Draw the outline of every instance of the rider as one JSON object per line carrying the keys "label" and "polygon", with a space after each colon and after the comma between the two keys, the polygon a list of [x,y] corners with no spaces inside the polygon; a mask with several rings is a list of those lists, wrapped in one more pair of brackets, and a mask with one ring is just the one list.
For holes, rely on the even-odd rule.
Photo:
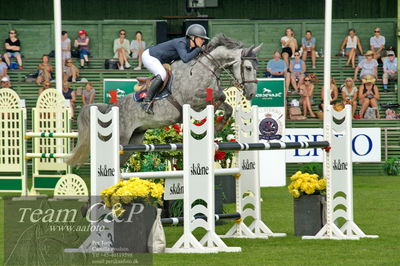
{"label": "rider", "polygon": [[142,108],[148,113],[153,113],[150,109],[150,103],[154,96],[156,95],[167,75],[166,71],[162,64],[171,64],[173,61],[181,59],[185,63],[187,63],[198,55],[205,40],[208,40],[207,33],[204,27],[198,24],[193,24],[187,28],[186,37],[177,38],[151,47],[143,52],[142,57],[143,65],[155,76],[148,90],[147,95],[143,101]]}

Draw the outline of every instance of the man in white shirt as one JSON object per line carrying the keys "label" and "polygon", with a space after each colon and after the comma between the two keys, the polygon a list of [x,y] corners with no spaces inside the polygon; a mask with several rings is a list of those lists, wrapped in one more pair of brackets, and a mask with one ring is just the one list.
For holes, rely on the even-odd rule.
{"label": "man in white shirt", "polygon": [[387,92],[388,90],[388,83],[389,79],[392,80],[397,80],[397,58],[395,57],[395,53],[392,51],[387,51],[387,57],[384,61],[383,66],[383,72],[384,70],[383,77],[382,76],[383,80],[384,91]]}

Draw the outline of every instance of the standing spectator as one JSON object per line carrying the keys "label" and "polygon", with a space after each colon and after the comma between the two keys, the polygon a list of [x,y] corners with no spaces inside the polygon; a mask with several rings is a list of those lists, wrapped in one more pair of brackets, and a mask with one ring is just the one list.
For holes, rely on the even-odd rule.
{"label": "standing spectator", "polygon": [[281,56],[279,52],[275,50],[274,54],[274,58],[273,59],[268,61],[267,68],[266,77],[279,78],[284,78],[285,80],[285,94],[287,93],[290,83],[290,75],[287,71],[287,66],[285,62],[280,58]]}
{"label": "standing spectator", "polygon": [[299,87],[303,82],[306,70],[306,66],[304,62],[300,58],[300,54],[297,50],[294,54],[295,59],[291,60],[290,65],[291,79],[291,83],[294,90],[294,91],[298,91]]}
{"label": "standing spectator", "polygon": [[130,49],[133,60],[134,59],[138,58],[138,66],[133,70],[141,70],[142,64],[142,54],[145,49],[146,45],[145,41],[143,41],[142,31],[137,31],[135,34],[135,39],[131,41]]}
{"label": "standing spectator", "polygon": [[355,34],[356,33],[355,29],[349,29],[348,34],[344,39],[342,43],[340,48],[342,52],[344,52],[347,57],[348,55],[348,61],[347,59],[346,66],[347,66],[351,63],[353,68],[355,68],[355,58],[357,54],[357,48],[358,48],[361,54],[362,55],[363,55],[363,51],[360,40]]}
{"label": "standing spectator", "polygon": [[49,58],[47,55],[43,55],[42,58],[42,63],[39,64],[37,68],[38,70],[38,76],[36,80],[36,84],[39,85],[43,82],[41,81],[50,81],[51,79],[51,75],[53,71],[53,67],[50,63],[49,65]]}
{"label": "standing spectator", "polygon": [[299,94],[301,95],[300,102],[300,103],[303,107],[303,114],[306,118],[307,116],[307,111],[309,112],[311,117],[315,119],[316,116],[312,110],[314,84],[311,83],[311,78],[309,77],[305,77],[304,80],[304,84],[301,84]]}
{"label": "standing spectator", "polygon": [[65,64],[63,76],[63,81],[76,82],[79,75],[80,74],[78,68],[74,66],[71,58],[65,61]]}
{"label": "standing spectator", "polygon": [[374,33],[375,35],[370,38],[370,50],[374,51],[374,59],[378,60],[379,59],[381,58],[381,53],[385,47],[385,37],[381,35],[380,36],[381,31],[380,28],[375,28]]}
{"label": "standing spectator", "polygon": [[376,115],[377,119],[380,119],[380,116],[378,108],[378,101],[380,98],[378,87],[374,84],[376,79],[373,75],[365,75],[364,79],[362,80],[363,84],[359,86],[359,93],[358,91],[360,101],[361,109],[360,114],[361,118],[364,118],[365,113],[368,107],[373,107],[376,111]]}
{"label": "standing spectator", "polygon": [[119,60],[119,70],[124,70],[124,65],[126,69],[127,68],[131,66],[128,62],[129,54],[129,40],[126,39],[126,31],[122,29],[119,32],[119,38],[115,39],[113,44],[114,58],[118,58]]}
{"label": "standing spectator", "polygon": [[10,80],[8,76],[6,76],[2,78],[0,82],[0,88],[8,88],[13,89],[11,85]]}
{"label": "standing spectator", "polygon": [[10,66],[10,58],[15,57],[17,60],[19,67],[17,68],[22,69],[21,45],[20,41],[17,37],[17,30],[13,29],[9,31],[9,36],[10,37],[5,40],[5,45],[6,53],[4,54],[4,58],[8,66]]}
{"label": "standing spectator", "polygon": [[1,56],[0,54],[0,79],[4,77],[8,77],[7,72],[8,67],[6,63],[4,62],[2,57]]}
{"label": "standing spectator", "polygon": [[[331,76],[330,83],[330,105],[335,104],[338,98],[338,90],[335,79],[332,77]],[[325,110],[324,109],[324,87],[322,87],[321,90],[321,102],[319,106],[321,111]]]}
{"label": "standing spectator", "polygon": [[89,64],[89,60],[88,58],[90,54],[89,49],[89,44],[90,40],[88,36],[87,37],[87,32],[83,29],[81,30],[80,30],[78,34],[79,36],[75,41],[74,46],[77,47],[78,47],[80,54],[80,68],[83,69],[86,63],[87,67]]}
{"label": "standing spectator", "polygon": [[354,82],[351,77],[347,77],[349,78],[346,78],[345,83],[339,88],[341,88],[341,92],[342,98],[344,104],[348,104],[352,106],[352,117],[356,116],[355,115],[356,110],[357,106],[357,94],[358,90],[354,83]]}
{"label": "standing spectator", "polygon": [[312,32],[308,30],[309,31],[306,31],[305,37],[302,38],[302,48],[303,52],[302,57],[303,61],[306,62],[307,56],[311,56],[312,64],[312,68],[315,69],[316,67],[316,55],[315,51],[316,45],[316,41],[315,37],[312,37]]}
{"label": "standing spectator", "polygon": [[292,28],[286,28],[285,33],[285,37],[284,35],[281,39],[282,51],[282,57],[285,62],[287,66],[289,66],[289,62],[288,58],[291,57],[293,57],[293,55],[298,48],[297,40],[294,37],[294,32]]}
{"label": "standing spectator", "polygon": [[44,90],[51,88],[51,82],[49,81],[44,81],[43,83],[43,87],[39,88],[38,93],[39,96]]}
{"label": "standing spectator", "polygon": [[395,56],[395,55],[394,51],[387,51],[387,57],[384,61],[383,66],[383,81],[384,91],[387,92],[388,90],[388,83],[389,79],[392,80],[396,81],[397,79],[397,74],[398,68],[397,63],[397,59]]}
{"label": "standing spectator", "polygon": [[374,52],[370,50],[365,54],[366,59],[361,60],[358,65],[354,72],[354,81],[357,81],[357,75],[359,70],[361,69],[360,75],[360,79],[363,79],[365,75],[372,75],[376,78],[377,78],[378,70],[377,71],[378,64],[376,60],[374,58]]}
{"label": "standing spectator", "polygon": [[94,100],[95,92],[95,91],[93,87],[91,82],[87,82],[85,85],[85,89],[82,93],[82,101],[83,105],[92,104]]}
{"label": "standing spectator", "polygon": [[61,35],[62,43],[62,55],[63,65],[64,65],[66,60],[71,59],[71,41],[68,37],[68,35],[67,31],[62,31],[62,37]]}
{"label": "standing spectator", "polygon": [[70,101],[71,115],[72,119],[74,116],[74,106],[76,99],[76,94],[74,90],[70,88],[70,86],[69,82],[65,81],[63,84],[63,87],[62,92],[65,99]]}

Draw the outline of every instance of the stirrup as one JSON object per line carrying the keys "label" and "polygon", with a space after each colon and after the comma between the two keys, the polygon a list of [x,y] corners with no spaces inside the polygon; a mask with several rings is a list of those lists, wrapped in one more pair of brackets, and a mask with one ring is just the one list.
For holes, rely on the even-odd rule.
{"label": "stirrup", "polygon": [[152,108],[152,102],[147,102],[143,101],[141,106],[144,111],[148,114],[154,114],[154,111],[153,113],[151,106]]}

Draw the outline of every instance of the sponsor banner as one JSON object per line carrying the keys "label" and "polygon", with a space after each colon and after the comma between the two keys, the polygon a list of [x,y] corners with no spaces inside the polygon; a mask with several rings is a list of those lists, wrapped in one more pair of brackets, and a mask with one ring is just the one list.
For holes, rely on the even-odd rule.
{"label": "sponsor banner", "polygon": [[164,200],[172,200],[183,199],[184,194],[183,179],[184,178],[166,178],[165,181]]}
{"label": "sponsor banner", "polygon": [[139,82],[135,79],[104,79],[103,82],[103,91],[104,103],[108,104],[112,104],[116,103],[121,99],[130,93],[134,93],[134,86]]}
{"label": "sponsor banner", "polygon": [[[381,128],[352,128],[352,162],[381,162]],[[283,136],[283,141],[289,142],[308,141],[323,141],[323,129],[319,128],[286,128],[284,138]],[[286,150],[286,163],[311,162],[323,162],[323,149],[312,149]]]}
{"label": "sponsor banner", "polygon": [[256,80],[258,80],[257,91],[255,97],[252,101],[252,105],[256,105],[259,107],[283,107],[285,106],[284,83],[284,79],[278,78],[261,78]]}

